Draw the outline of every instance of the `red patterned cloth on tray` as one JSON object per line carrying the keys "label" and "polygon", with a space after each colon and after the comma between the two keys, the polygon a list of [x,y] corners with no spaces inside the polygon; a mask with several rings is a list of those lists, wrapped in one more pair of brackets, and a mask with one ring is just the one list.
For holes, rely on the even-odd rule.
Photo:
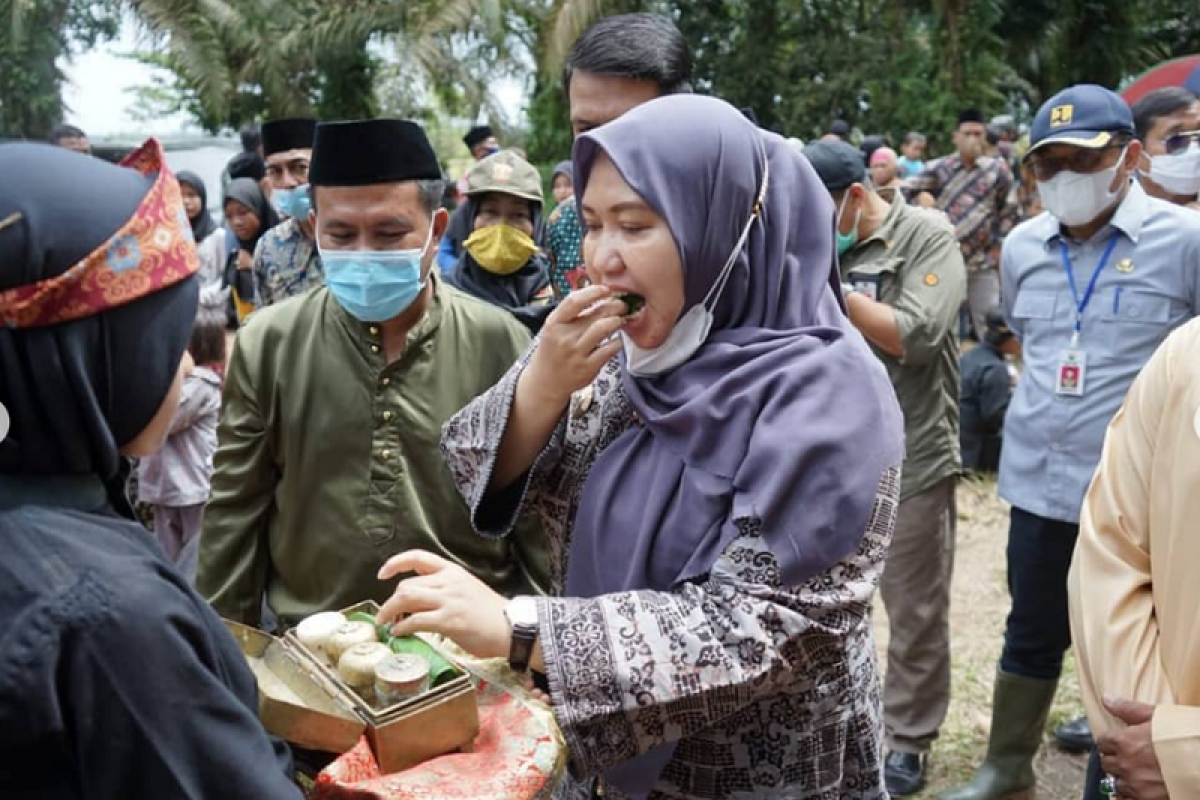
{"label": "red patterned cloth on tray", "polygon": [[566,752],[549,708],[528,698],[520,690],[510,691],[484,679],[477,683],[479,706],[480,732],[474,744],[474,752],[447,754],[400,773],[383,775],[365,738],[321,772],[311,793],[312,800],[538,800],[548,797],[565,770]]}

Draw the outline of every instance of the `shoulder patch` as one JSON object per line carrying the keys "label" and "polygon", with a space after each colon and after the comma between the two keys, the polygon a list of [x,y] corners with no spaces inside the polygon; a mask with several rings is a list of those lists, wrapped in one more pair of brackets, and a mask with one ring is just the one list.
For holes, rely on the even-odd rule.
{"label": "shoulder patch", "polygon": [[933,273],[927,273],[924,278],[924,284],[930,287],[934,287],[938,285],[940,281],[937,275]]}

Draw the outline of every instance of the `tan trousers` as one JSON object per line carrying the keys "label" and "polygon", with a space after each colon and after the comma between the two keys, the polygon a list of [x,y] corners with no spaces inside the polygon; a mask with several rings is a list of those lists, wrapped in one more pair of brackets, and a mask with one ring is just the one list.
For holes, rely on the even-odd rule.
{"label": "tan trousers", "polygon": [[891,626],[884,686],[885,725],[888,749],[908,753],[927,752],[945,718],[950,700],[951,661],[949,619],[950,590],[955,548],[956,528],[955,478],[951,477],[900,503],[893,539],[881,579],[881,593]]}

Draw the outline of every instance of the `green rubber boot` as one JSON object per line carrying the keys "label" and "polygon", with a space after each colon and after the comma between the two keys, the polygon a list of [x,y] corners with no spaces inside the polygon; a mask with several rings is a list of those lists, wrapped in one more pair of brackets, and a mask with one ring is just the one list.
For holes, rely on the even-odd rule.
{"label": "green rubber boot", "polygon": [[1033,762],[1043,739],[1047,717],[1055,694],[1057,680],[1034,679],[998,671],[994,690],[992,723],[986,759],[970,783],[939,795],[940,800],[1028,800],[1034,796],[1036,781]]}

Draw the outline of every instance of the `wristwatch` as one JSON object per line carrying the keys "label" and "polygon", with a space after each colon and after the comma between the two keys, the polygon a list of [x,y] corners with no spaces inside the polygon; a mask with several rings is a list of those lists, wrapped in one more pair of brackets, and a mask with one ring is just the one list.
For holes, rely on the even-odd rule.
{"label": "wristwatch", "polygon": [[522,673],[527,671],[539,630],[536,600],[530,596],[516,596],[511,599],[505,609],[505,614],[511,626],[511,640],[509,658],[509,665],[515,672]]}

